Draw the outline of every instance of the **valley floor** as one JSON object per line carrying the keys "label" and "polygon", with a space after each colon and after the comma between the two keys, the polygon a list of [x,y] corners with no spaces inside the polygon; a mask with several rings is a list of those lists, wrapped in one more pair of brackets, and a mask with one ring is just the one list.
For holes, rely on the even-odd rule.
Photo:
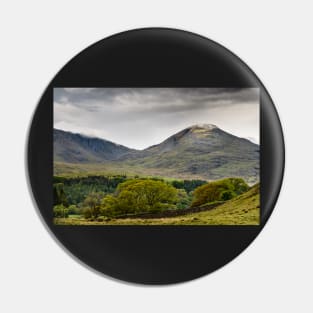
{"label": "valley floor", "polygon": [[91,221],[78,216],[71,216],[68,218],[55,218],[53,222],[57,225],[259,225],[260,221],[260,202],[259,187],[256,186],[245,193],[211,210],[175,217],[159,218],[148,219],[138,218],[116,219],[103,219],[103,221]]}

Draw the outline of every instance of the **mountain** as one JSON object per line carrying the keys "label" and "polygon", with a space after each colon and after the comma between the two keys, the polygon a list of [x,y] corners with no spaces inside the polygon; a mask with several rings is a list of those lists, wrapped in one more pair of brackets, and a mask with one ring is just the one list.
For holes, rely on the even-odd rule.
{"label": "mountain", "polygon": [[58,162],[73,163],[84,163],[103,162],[111,160],[116,160],[124,154],[134,151],[126,147],[103,139],[88,137],[80,134],[76,134],[56,129],[54,129],[53,135],[54,161]]}
{"label": "mountain", "polygon": [[237,137],[224,131],[213,124],[197,124],[189,127],[171,136],[161,143],[140,151],[128,148],[102,139],[90,138],[81,135],[62,132],[62,143],[59,136],[55,136],[54,140],[55,146],[55,161],[70,163],[103,163],[113,169],[117,169],[140,175],[152,175],[186,179],[198,179],[213,180],[226,177],[242,177],[249,183],[256,183],[259,179],[259,146],[246,139]]}
{"label": "mountain", "polygon": [[125,155],[125,161],[127,165],[135,166],[139,163],[141,167],[148,169],[155,169],[156,174],[162,175],[162,169],[166,169],[167,176],[182,178],[187,178],[191,177],[210,180],[233,176],[245,178],[250,183],[256,183],[259,179],[259,146],[246,139],[237,137],[226,132],[214,125],[208,124],[190,126],[168,138],[160,144],[152,146],[140,152]]}

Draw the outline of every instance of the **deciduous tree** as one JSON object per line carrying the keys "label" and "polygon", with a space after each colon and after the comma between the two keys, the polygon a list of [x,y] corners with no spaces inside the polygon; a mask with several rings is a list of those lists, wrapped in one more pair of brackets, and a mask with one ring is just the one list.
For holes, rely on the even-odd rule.
{"label": "deciduous tree", "polygon": [[162,181],[147,179],[132,179],[120,184],[119,184],[115,196],[106,196],[103,200],[103,210],[104,214],[113,216],[115,215],[148,212],[156,212],[173,207],[178,200],[177,191],[174,187]]}

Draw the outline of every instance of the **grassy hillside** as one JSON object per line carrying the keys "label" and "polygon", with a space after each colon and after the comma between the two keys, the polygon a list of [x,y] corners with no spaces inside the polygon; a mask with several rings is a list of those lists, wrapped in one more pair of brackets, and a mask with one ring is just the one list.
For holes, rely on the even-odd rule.
{"label": "grassy hillside", "polygon": [[72,217],[65,219],[60,218],[55,219],[55,223],[61,225],[259,225],[260,217],[260,188],[258,183],[245,193],[211,210],[187,215],[169,218],[151,219],[142,219],[138,218],[134,219],[106,219],[102,221],[89,221],[79,217]]}
{"label": "grassy hillside", "polygon": [[107,176],[126,175],[131,178],[135,176],[146,177],[159,177],[166,180],[185,179],[202,179],[202,175],[192,175],[188,174],[182,175],[172,175],[171,171],[163,169],[152,169],[154,168],[147,169],[134,165],[132,166],[125,164],[114,162],[116,163],[108,163],[79,164],[75,163],[53,162],[53,168],[54,176],[73,177],[90,176],[94,175],[99,176]]}
{"label": "grassy hillside", "polygon": [[[209,181],[227,177],[243,177],[250,186],[256,182],[257,176],[235,175],[239,173],[241,174],[245,172],[245,167],[251,166],[251,164],[236,163],[234,160],[235,167],[238,169],[233,170],[231,165],[228,170],[228,165],[212,170],[209,174],[205,172],[201,173],[190,173],[183,170],[183,165],[180,165],[179,157],[177,156],[176,168],[163,168],[143,167],[141,162],[137,161],[138,163],[129,164],[126,162],[116,162],[96,163],[84,164],[74,163],[54,162],[53,166],[54,176],[73,176],[96,175],[126,175],[130,177],[136,175],[146,177],[152,176],[155,177],[162,177],[170,179],[185,179],[189,180],[196,179]],[[181,172],[179,172],[179,166],[181,166]],[[226,173],[231,173],[231,175],[227,176]]]}

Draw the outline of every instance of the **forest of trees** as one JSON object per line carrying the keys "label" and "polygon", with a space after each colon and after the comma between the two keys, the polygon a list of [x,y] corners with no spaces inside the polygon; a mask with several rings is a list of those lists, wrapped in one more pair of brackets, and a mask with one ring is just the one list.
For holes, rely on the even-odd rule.
{"label": "forest of trees", "polygon": [[229,178],[212,182],[208,182],[201,180],[176,180],[166,181],[160,178],[138,178],[140,177],[129,178],[125,175],[117,176],[98,176],[76,177],[54,177],[53,192],[54,202],[53,215],[57,218],[66,218],[70,215],[78,215],[91,220],[102,218],[104,217],[109,218],[140,213],[152,213],[161,212],[165,210],[177,210],[199,206],[217,201],[226,201],[250,189],[243,179],[237,178]]}

